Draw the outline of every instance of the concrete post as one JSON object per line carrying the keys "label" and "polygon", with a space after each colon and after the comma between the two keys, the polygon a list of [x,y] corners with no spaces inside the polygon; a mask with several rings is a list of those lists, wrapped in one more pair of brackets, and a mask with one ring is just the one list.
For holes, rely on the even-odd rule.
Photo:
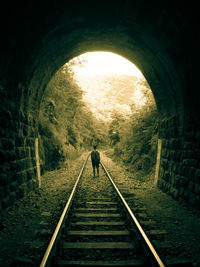
{"label": "concrete post", "polygon": [[160,163],[161,155],[162,143],[162,139],[158,139],[157,154],[156,168],[155,173],[154,185],[157,185],[158,180],[159,176],[159,171]]}
{"label": "concrete post", "polygon": [[41,183],[40,168],[39,155],[38,142],[38,138],[35,138],[35,153],[36,165],[37,171],[38,185],[40,189],[41,187]]}

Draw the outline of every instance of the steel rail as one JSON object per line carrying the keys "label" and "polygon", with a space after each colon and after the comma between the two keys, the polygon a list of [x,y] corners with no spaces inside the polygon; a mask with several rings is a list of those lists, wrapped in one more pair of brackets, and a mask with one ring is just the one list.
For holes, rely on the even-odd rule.
{"label": "steel rail", "polygon": [[134,222],[137,227],[138,230],[144,240],[146,245],[154,259],[157,264],[161,267],[165,267],[164,263],[163,263],[153,246],[142,228],[132,211],[128,205],[126,201],[115,184],[110,175],[106,169],[103,163],[101,161],[101,164],[111,183],[115,189],[120,199],[124,205],[128,213]]}
{"label": "steel rail", "polygon": [[53,235],[49,243],[45,253],[42,260],[40,264],[40,267],[50,266],[51,260],[53,256],[54,251],[55,251],[58,239],[65,221],[69,212],[72,201],[77,187],[79,181],[84,169],[88,159],[89,155],[88,155],[84,163],[77,179],[75,183],[69,198],[65,207],[60,218]]}

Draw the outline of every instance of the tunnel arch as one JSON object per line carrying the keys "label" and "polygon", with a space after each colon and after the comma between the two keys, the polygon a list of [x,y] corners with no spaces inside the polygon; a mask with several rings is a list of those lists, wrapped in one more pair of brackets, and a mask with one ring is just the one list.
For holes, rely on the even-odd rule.
{"label": "tunnel arch", "polygon": [[5,7],[2,12],[8,20],[2,16],[1,26],[7,24],[1,33],[2,40],[0,54],[2,59],[0,64],[1,124],[1,137],[0,158],[2,163],[0,180],[1,198],[0,206],[3,210],[17,199],[38,186],[37,174],[36,146],[38,135],[38,116],[40,103],[44,91],[53,74],[67,61],[85,52],[98,50],[116,53],[126,58],[137,66],[141,71],[149,84],[154,96],[160,116],[159,129],[159,137],[162,141],[162,149],[158,185],[163,190],[178,199],[182,199],[198,209],[200,205],[200,168],[199,164],[200,152],[199,146],[200,142],[199,106],[200,100],[197,90],[198,82],[194,76],[198,60],[196,35],[192,32],[197,32],[195,21],[199,15],[195,13],[195,6],[175,5],[171,6],[163,1],[142,1],[120,0],[106,1],[102,0],[98,6],[94,1],[87,0],[62,3],[55,1],[48,5],[31,1],[20,6],[14,6]]}
{"label": "tunnel arch", "polygon": [[[52,37],[48,36],[48,40],[41,50],[38,56],[39,63],[31,78],[29,86],[30,95],[30,99],[35,99],[32,105],[35,111],[35,106],[41,101],[33,96],[35,92],[41,98],[42,93],[51,77],[65,62],[83,53],[98,50],[116,53],[126,58],[133,63],[137,65],[148,82],[153,92],[159,113],[163,116],[167,116],[172,115],[179,110],[182,110],[183,103],[181,91],[180,92],[181,85],[177,83],[177,73],[169,57],[165,51],[160,52],[156,55],[157,52],[154,47],[148,46],[145,44],[152,42],[152,37],[146,38],[148,40],[142,40],[138,41],[137,39],[141,39],[140,34],[141,31],[138,31],[134,38],[130,38],[126,33],[127,27],[120,26],[116,31],[116,27],[108,29],[103,25],[96,30],[92,30],[88,27],[83,29],[82,24],[80,30],[76,26],[76,30],[66,35],[66,32],[59,35],[59,30],[53,32]],[[159,59],[159,53],[163,55]],[[159,48],[159,43],[155,46]],[[71,42],[73,43],[73,47],[71,47]],[[153,43],[155,45],[155,39]]]}

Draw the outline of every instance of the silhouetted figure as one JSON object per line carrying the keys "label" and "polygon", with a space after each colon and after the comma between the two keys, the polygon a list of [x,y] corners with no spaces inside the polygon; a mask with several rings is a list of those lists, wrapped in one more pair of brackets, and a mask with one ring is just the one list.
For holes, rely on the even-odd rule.
{"label": "silhouetted figure", "polygon": [[98,148],[94,145],[93,147],[94,149],[91,153],[91,158],[93,170],[93,177],[95,177],[95,167],[97,170],[97,177],[99,177],[99,169],[100,157],[100,153],[95,149]]}

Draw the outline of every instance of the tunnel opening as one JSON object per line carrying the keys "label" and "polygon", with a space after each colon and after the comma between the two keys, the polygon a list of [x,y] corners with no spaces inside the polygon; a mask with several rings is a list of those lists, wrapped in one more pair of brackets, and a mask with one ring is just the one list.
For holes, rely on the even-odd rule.
{"label": "tunnel opening", "polygon": [[[73,58],[87,52],[98,51],[106,51],[118,54],[126,58],[137,65],[146,79],[152,91],[154,96],[159,117],[158,122],[158,130],[159,148],[162,142],[162,150],[159,149],[155,178],[155,184],[164,191],[165,191],[177,199],[181,198],[185,198],[183,193],[185,189],[179,189],[179,180],[181,177],[180,171],[173,171],[177,168],[174,166],[181,166],[182,158],[182,146],[183,148],[182,135],[184,130],[182,126],[184,122],[186,114],[184,107],[183,97],[181,83],[176,70],[169,56],[166,52],[164,48],[159,45],[155,39],[152,43],[149,34],[147,40],[141,39],[137,39],[139,32],[135,33],[135,37],[130,37],[124,28],[113,29],[112,27],[104,31],[101,27],[90,31],[88,30],[88,26],[81,25],[81,30],[77,29],[68,35],[68,38],[58,31],[58,35],[50,34],[46,40],[46,47],[41,49],[38,55],[40,64],[33,73],[29,83],[29,107],[31,111],[35,106],[39,110],[42,95],[50,79],[61,66]],[[49,71],[43,76],[41,74],[46,67]],[[155,47],[159,48],[159,53],[155,55],[154,51]],[[73,40],[75,45],[73,46],[67,41]],[[56,44],[62,44],[58,50]],[[34,116],[37,116],[34,108]],[[184,181],[189,179],[184,177]],[[150,42],[146,45],[149,40]]]}
{"label": "tunnel opening", "polygon": [[73,58],[59,69],[48,84],[43,96],[40,107],[39,117],[40,163],[42,170],[51,170],[64,167],[73,159],[77,158],[82,153],[91,150],[93,145],[97,145],[100,150],[126,166],[140,180],[146,181],[154,176],[156,160],[158,119],[158,114],[154,97],[150,88],[145,78],[136,66],[126,59],[117,54],[104,51],[95,51],[85,53]]}
{"label": "tunnel opening", "polygon": [[148,6],[148,10],[143,8],[143,2],[139,3],[128,1],[123,5],[117,1],[102,4],[99,8],[89,1],[79,8],[73,3],[69,6],[64,4],[59,6],[55,5],[47,8],[42,6],[36,17],[37,9],[30,9],[26,6],[17,13],[14,7],[5,10],[5,14],[12,14],[7,26],[9,31],[5,28],[1,36],[5,37],[4,49],[2,49],[1,80],[0,92],[2,97],[1,112],[1,132],[2,136],[1,145],[1,159],[2,163],[1,172],[1,209],[4,210],[16,200],[38,187],[39,165],[37,154],[39,126],[39,110],[43,94],[52,76],[69,60],[83,53],[90,51],[108,51],[121,55],[137,65],[146,79],[154,95],[159,115],[158,128],[158,136],[162,143],[162,149],[160,157],[160,168],[158,180],[158,187],[175,198],[182,200],[199,209],[199,122],[199,99],[196,90],[196,82],[193,78],[193,68],[196,64],[195,60],[196,40],[189,30],[195,28],[194,22],[184,10],[183,6],[172,10],[163,4]]}
{"label": "tunnel opening", "polygon": [[[0,171],[0,211],[8,216],[5,222],[0,221],[2,255],[5,262],[10,261],[22,249],[22,256],[29,255],[36,226],[41,230],[39,220],[43,221],[44,217],[43,210],[48,217],[57,205],[54,200],[59,197],[59,206],[66,197],[65,189],[70,191],[65,180],[72,183],[72,175],[77,169],[67,170],[64,176],[60,170],[50,173],[47,181],[50,188],[49,192],[41,186],[41,180],[47,178],[45,174],[40,180],[40,168],[42,171],[42,155],[38,156],[41,152],[39,115],[42,98],[47,86],[54,75],[66,62],[86,52],[99,51],[107,51],[121,55],[137,65],[146,79],[154,95],[159,116],[158,125],[158,145],[159,149],[156,173],[157,177],[155,191],[139,190],[139,184],[130,184],[133,194],[137,192],[139,201],[142,195],[152,217],[157,218],[160,224],[164,220],[163,227],[168,229],[173,237],[173,245],[178,245],[177,255],[180,255],[180,246],[184,245],[193,250],[192,254],[199,264],[199,222],[190,213],[198,214],[200,205],[200,114],[199,109],[200,103],[197,74],[198,54],[199,49],[197,40],[198,26],[197,20],[198,16],[196,5],[185,2],[179,5],[156,1],[151,2],[126,0],[102,1],[97,5],[96,1],[83,1],[40,3],[29,1],[23,4],[22,8],[17,5],[2,6],[1,29],[0,98],[1,103],[0,108],[0,158],[1,162]],[[56,190],[56,182],[63,190],[59,196]],[[18,222],[21,222],[21,231],[16,234]],[[21,212],[17,213],[17,208],[22,199]],[[9,254],[3,252],[7,241]],[[188,228],[188,235],[179,230]],[[49,112],[55,106],[53,101],[49,107]],[[73,128],[67,133],[73,137]],[[168,197],[164,204],[159,200]],[[177,200],[176,205],[169,196]],[[71,137],[70,141],[73,145],[75,140]],[[155,196],[158,201],[153,205]],[[27,230],[26,236],[21,233]],[[168,194],[163,194],[159,189]],[[31,237],[31,242],[26,241]],[[23,239],[22,243],[17,241]]]}

